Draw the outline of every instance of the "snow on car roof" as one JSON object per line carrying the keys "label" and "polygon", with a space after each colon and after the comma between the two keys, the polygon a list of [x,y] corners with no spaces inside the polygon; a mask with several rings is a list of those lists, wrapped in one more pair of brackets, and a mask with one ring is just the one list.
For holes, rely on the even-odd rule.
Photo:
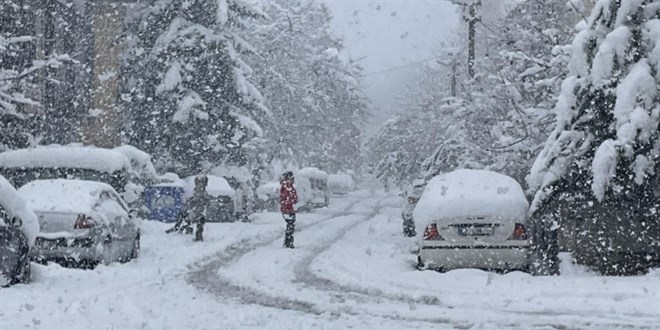
{"label": "snow on car roof", "polygon": [[315,167],[307,167],[299,170],[297,174],[302,177],[313,178],[323,179],[327,179],[328,178],[328,174],[326,172],[319,169]]}
{"label": "snow on car roof", "polygon": [[55,179],[56,180],[39,180],[33,181],[25,185],[18,189],[18,193],[35,212],[46,212],[51,211],[58,212],[81,213],[88,213],[97,204],[101,191],[115,191],[110,185],[98,182],[81,180],[77,180]]}
{"label": "snow on car roof", "polygon": [[121,145],[123,146],[116,147],[112,150],[122,153],[130,162],[132,169],[139,173],[139,175],[146,179],[156,179],[158,175],[153,163],[149,154],[133,146],[129,145]]}
{"label": "snow on car roof", "polygon": [[269,182],[263,183],[257,188],[257,192],[264,193],[268,193],[275,192],[279,191],[280,187],[280,183],[276,181],[272,181],[274,182]]}
{"label": "snow on car roof", "polygon": [[482,170],[472,170],[462,169],[434,177],[428,184],[414,212],[414,218],[424,224],[439,218],[475,216],[492,216],[516,218],[524,218],[529,206],[520,184],[512,178],[498,173]]}
{"label": "snow on car roof", "polygon": [[14,168],[20,167],[27,168],[48,167],[93,169],[98,171],[111,173],[117,171],[130,169],[131,165],[127,157],[122,153],[114,150],[76,145],[70,145],[66,146],[58,145],[51,145],[49,146],[41,146],[29,149],[12,150],[0,153],[0,166]]}
{"label": "snow on car roof", "polygon": [[[19,217],[22,222],[21,228],[28,239],[30,247],[33,245],[35,238],[39,231],[39,224],[36,216],[32,210],[28,208],[25,202],[7,179],[0,175],[0,206],[7,212],[7,216],[11,218],[15,217]],[[0,226],[6,226],[4,219],[0,218]]]}
{"label": "snow on car roof", "polygon": [[330,174],[332,175],[328,175],[328,185],[332,187],[354,188],[355,183],[353,179],[350,175],[346,174]]}
{"label": "snow on car roof", "polygon": [[[222,177],[213,175],[206,175],[208,179],[208,184],[206,188],[207,193],[213,197],[224,196],[234,196],[235,191],[230,186],[226,179]],[[185,179],[186,185],[185,189],[186,191],[185,197],[187,198],[191,197],[195,186],[194,182],[195,176],[190,176]]]}

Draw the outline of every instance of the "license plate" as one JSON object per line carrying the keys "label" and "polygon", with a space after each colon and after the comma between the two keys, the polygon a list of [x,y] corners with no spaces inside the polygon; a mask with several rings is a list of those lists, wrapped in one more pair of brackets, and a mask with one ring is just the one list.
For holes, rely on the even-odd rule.
{"label": "license plate", "polygon": [[462,228],[458,228],[458,234],[461,236],[490,236],[494,234],[494,228],[492,227],[466,227]]}

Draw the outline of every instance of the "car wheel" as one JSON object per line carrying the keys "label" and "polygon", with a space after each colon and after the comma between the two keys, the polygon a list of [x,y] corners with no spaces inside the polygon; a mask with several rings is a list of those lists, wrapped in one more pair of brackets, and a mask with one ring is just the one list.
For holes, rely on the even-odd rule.
{"label": "car wheel", "polygon": [[416,269],[421,271],[422,270],[426,270],[426,266],[420,256],[418,256],[417,260],[417,264],[415,266]]}
{"label": "car wheel", "polygon": [[138,258],[140,250],[140,236],[139,234],[135,237],[131,254],[130,259],[134,259]]}

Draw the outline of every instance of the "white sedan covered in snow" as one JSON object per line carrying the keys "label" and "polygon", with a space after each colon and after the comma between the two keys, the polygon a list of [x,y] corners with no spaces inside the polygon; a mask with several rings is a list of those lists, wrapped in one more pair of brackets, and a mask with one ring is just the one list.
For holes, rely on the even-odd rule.
{"label": "white sedan covered in snow", "polygon": [[25,200],[27,205],[36,213],[41,230],[36,239],[32,257],[39,262],[54,261],[68,265],[93,266],[99,263],[108,263],[116,261],[127,261],[138,256],[140,245],[140,233],[138,225],[129,214],[129,209],[115,190],[109,185],[98,182],[78,180],[39,180],[28,183],[18,190],[19,195]]}
{"label": "white sedan covered in snow", "polygon": [[507,270],[524,270],[528,268],[528,251],[530,244],[526,229],[528,203],[520,186],[513,178],[493,172],[481,170],[458,170],[433,178],[428,184],[414,212],[414,217],[418,224],[427,225],[420,243],[418,256],[420,267],[439,270],[446,270],[460,268],[473,268]]}

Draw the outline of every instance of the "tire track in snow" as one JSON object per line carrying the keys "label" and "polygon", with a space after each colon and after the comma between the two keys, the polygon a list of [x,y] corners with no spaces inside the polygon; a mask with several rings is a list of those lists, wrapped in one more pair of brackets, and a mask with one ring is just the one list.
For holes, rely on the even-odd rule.
{"label": "tire track in snow", "polygon": [[[451,324],[460,328],[470,328],[472,323],[458,322],[443,318],[418,318],[402,316],[396,311],[388,313],[373,313],[366,309],[347,306],[329,309],[319,307],[317,303],[303,300],[269,294],[254,288],[238,285],[218,274],[220,268],[229,266],[237,261],[247,254],[253,252],[257,249],[271,245],[282,238],[280,234],[264,242],[262,237],[259,243],[255,243],[255,239],[244,240],[232,245],[206,262],[198,262],[191,268],[197,268],[188,275],[188,282],[202,291],[211,293],[232,300],[237,300],[242,304],[254,304],[266,307],[303,312],[318,315],[327,313],[336,314],[360,315],[396,321],[406,321],[439,324]],[[378,304],[384,300],[391,300],[407,309],[414,303],[420,303],[420,299],[402,295],[385,295],[380,292],[376,292],[345,286],[341,286],[311,274],[308,269],[311,262],[325,250],[343,237],[351,230],[365,221],[372,219],[379,214],[382,202],[390,196],[379,199],[371,208],[371,211],[365,215],[352,209],[370,197],[362,198],[348,205],[344,211],[323,218],[317,221],[300,226],[300,233],[311,227],[333,219],[356,214],[358,219],[340,229],[321,246],[313,249],[311,254],[297,263],[294,269],[295,277],[293,283],[297,282],[330,295],[330,300],[340,303],[348,299],[361,303],[373,303]],[[430,305],[439,305],[435,302],[430,301]]]}
{"label": "tire track in snow", "polygon": [[[243,304],[254,304],[274,308],[297,311],[319,315],[327,312],[318,308],[315,303],[284,297],[279,297],[261,292],[253,288],[237,285],[219,275],[218,271],[221,267],[226,267],[236,262],[245,255],[259,248],[268,246],[283,238],[284,229],[279,234],[268,237],[259,237],[240,241],[231,245],[214,256],[193,264],[191,267],[192,271],[187,276],[187,281],[201,291],[209,292],[231,300],[238,300]],[[316,221],[298,226],[298,233],[320,223],[328,221],[334,218],[349,215],[352,209],[366,198],[361,198],[346,205],[345,211],[323,217]]]}

